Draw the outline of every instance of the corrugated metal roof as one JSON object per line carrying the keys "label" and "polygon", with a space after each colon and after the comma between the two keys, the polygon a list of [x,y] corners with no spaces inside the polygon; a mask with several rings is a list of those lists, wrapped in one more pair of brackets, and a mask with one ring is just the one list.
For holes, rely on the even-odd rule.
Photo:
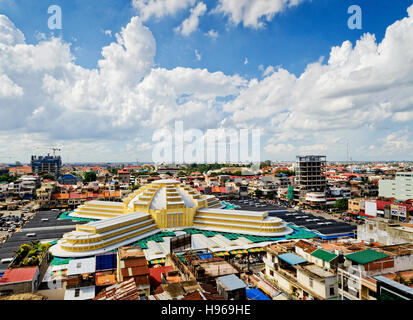
{"label": "corrugated metal roof", "polygon": [[293,265],[300,264],[308,261],[299,256],[292,253],[286,253],[278,255],[278,258],[286,262],[291,265]]}
{"label": "corrugated metal roof", "polygon": [[0,279],[0,284],[13,283],[18,282],[31,281],[35,276],[38,269],[37,265],[36,267],[17,268],[11,269],[7,269],[3,275]]}
{"label": "corrugated metal roof", "polygon": [[68,266],[67,271],[68,269],[67,274],[68,276],[75,275],[91,273],[95,273],[96,269],[96,261],[95,257],[91,257],[93,258],[76,259],[70,260]]}
{"label": "corrugated metal roof", "polygon": [[319,250],[314,251],[311,255],[324,261],[329,262],[337,257],[338,255],[331,253],[321,249],[317,249]]}
{"label": "corrugated metal roof", "polygon": [[106,288],[99,293],[93,300],[139,300],[139,294],[135,282],[133,278],[123,282]]}
{"label": "corrugated metal roof", "polygon": [[106,275],[98,275],[97,273],[96,277],[96,281],[95,282],[97,286],[99,286],[112,285],[116,283],[116,275],[112,274]]}
{"label": "corrugated metal roof", "polygon": [[388,257],[389,257],[389,255],[370,249],[366,250],[349,254],[345,255],[345,258],[349,259],[360,264],[365,264],[378,260]]}
{"label": "corrugated metal roof", "polygon": [[244,288],[246,287],[246,285],[240,278],[233,274],[229,274],[231,275],[224,276],[217,278],[217,282],[221,282],[227,289],[231,291]]}

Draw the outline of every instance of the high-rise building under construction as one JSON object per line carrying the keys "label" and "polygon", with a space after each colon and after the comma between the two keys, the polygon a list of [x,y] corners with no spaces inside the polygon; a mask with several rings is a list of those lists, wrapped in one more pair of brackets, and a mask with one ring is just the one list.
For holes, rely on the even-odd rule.
{"label": "high-rise building under construction", "polygon": [[296,184],[294,192],[296,196],[294,198],[298,200],[304,198],[307,192],[324,192],[326,188],[326,179],[324,174],[324,170],[326,163],[326,156],[316,155],[308,155],[304,156],[297,156],[296,173]]}

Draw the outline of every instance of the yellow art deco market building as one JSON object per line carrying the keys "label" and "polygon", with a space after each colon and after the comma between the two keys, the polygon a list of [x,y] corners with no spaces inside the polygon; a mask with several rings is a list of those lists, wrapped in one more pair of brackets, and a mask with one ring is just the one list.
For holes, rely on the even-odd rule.
{"label": "yellow art deco market building", "polygon": [[158,180],[139,189],[130,195],[122,202],[90,201],[79,207],[70,215],[74,217],[89,218],[99,220],[82,225],[77,225],[75,230],[65,234],[50,250],[53,255],[59,257],[81,257],[90,256],[109,251],[153,235],[161,231],[175,231],[187,228],[194,228],[204,230],[274,237],[283,236],[293,232],[284,221],[278,218],[268,216],[268,212],[245,211],[239,210],[226,210],[217,198],[211,195],[202,195],[194,189],[175,180]]}

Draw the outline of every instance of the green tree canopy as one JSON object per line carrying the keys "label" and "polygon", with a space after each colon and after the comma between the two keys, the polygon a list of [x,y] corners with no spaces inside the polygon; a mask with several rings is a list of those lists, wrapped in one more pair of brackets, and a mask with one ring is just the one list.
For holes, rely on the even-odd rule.
{"label": "green tree canopy", "polygon": [[45,173],[47,174],[43,174],[40,176],[44,179],[55,180],[55,176]]}
{"label": "green tree canopy", "polygon": [[348,199],[340,199],[335,202],[334,207],[340,210],[344,211],[348,209]]}
{"label": "green tree canopy", "polygon": [[9,183],[14,181],[18,178],[16,177],[11,175],[7,173],[7,174],[0,175],[0,182],[3,181],[7,181]]}
{"label": "green tree canopy", "polygon": [[255,193],[255,197],[258,198],[262,197],[263,195],[263,191],[259,189],[257,189],[253,192]]}
{"label": "green tree canopy", "polygon": [[96,173],[93,171],[89,171],[84,174],[84,182],[91,182],[96,181],[97,177]]}

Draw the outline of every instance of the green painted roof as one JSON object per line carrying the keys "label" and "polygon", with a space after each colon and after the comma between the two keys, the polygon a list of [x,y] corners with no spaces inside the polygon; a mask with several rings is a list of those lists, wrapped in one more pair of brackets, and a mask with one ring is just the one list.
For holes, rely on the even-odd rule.
{"label": "green painted roof", "polygon": [[311,255],[324,261],[329,262],[335,258],[337,257],[337,255],[326,251],[321,249],[317,249],[319,250],[314,251]]}
{"label": "green painted roof", "polygon": [[351,260],[360,264],[365,264],[378,260],[388,257],[389,256],[385,254],[371,249],[366,250],[349,254],[345,256],[346,258]]}

